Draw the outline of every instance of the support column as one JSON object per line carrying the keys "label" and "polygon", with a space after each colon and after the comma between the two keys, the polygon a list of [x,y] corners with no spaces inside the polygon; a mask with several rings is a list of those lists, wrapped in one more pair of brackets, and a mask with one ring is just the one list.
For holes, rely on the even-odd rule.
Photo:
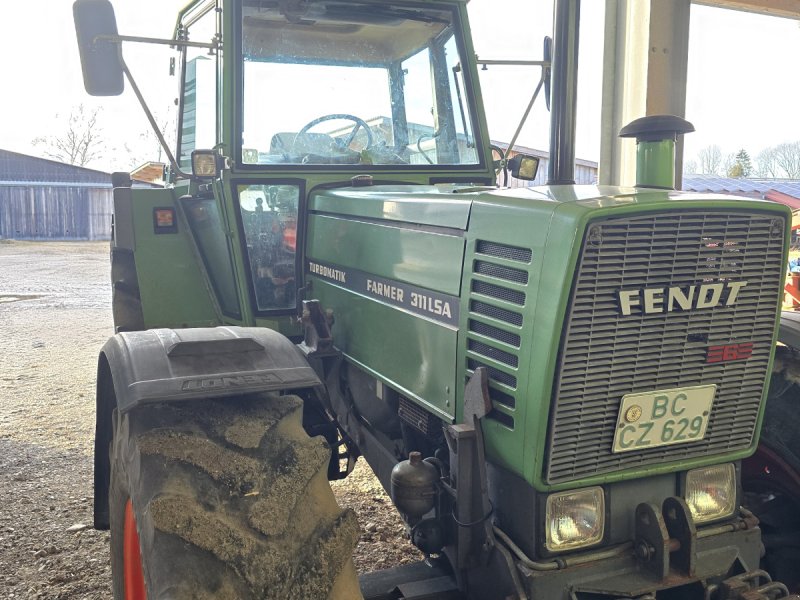
{"label": "support column", "polygon": [[[623,185],[634,185],[636,177],[636,141],[617,137],[621,128],[635,119],[656,114],[670,114],[685,118],[686,83],[691,0],[606,0],[605,39],[600,166],[599,180],[600,184]],[[676,187],[680,187],[683,158],[683,139],[676,146]]]}

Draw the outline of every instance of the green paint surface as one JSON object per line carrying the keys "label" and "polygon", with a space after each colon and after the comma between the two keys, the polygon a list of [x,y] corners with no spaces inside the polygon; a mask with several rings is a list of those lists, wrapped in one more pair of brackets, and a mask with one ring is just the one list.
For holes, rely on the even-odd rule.
{"label": "green paint surface", "polygon": [[[373,189],[328,190],[315,193],[310,202],[310,209],[315,211],[367,218],[460,229],[467,229],[471,204],[470,200],[455,200],[447,197],[465,186],[449,184],[440,186],[379,186]],[[397,198],[405,200],[398,203]]]}
{"label": "green paint surface", "polygon": [[132,202],[135,237],[135,260],[145,323],[148,328],[167,327],[200,327],[213,326],[221,323],[208,288],[185,221],[178,219],[178,233],[155,234],[153,228],[153,208],[175,207],[175,197],[171,189],[158,190],[134,190]]}
{"label": "green paint surface", "polygon": [[644,186],[671,189],[675,187],[675,170],[674,166],[675,156],[675,140],[668,139],[657,141],[642,141],[637,144],[637,173],[636,180],[638,186]]}
{"label": "green paint surface", "polygon": [[310,215],[308,229],[309,241],[307,253],[309,258],[420,286],[454,296],[459,294],[461,265],[464,243],[462,237],[396,227],[387,222],[377,223],[319,215]]}
{"label": "green paint surface", "polygon": [[[223,53],[219,73],[218,148],[231,161],[212,188],[221,216],[220,238],[227,240],[214,260],[231,265],[231,277],[242,308],[242,320],[222,318],[183,220],[177,234],[152,234],[152,208],[175,205],[175,197],[198,190],[196,182],[174,190],[134,191],[135,251],[147,326],[201,326],[229,322],[270,327],[296,338],[302,331],[292,314],[263,318],[254,317],[240,230],[235,216],[239,210],[233,191],[240,184],[302,181],[308,213],[299,217],[307,227],[298,247],[298,260],[314,259],[455,296],[460,298],[460,322],[456,329],[316,277],[306,277],[312,286],[306,298],[316,298],[335,312],[334,340],[349,360],[445,420],[462,421],[463,389],[472,364],[483,363],[514,383],[491,383],[492,392],[514,406],[495,404],[496,414],[484,421],[488,459],[513,471],[540,490],[572,488],[674,471],[742,458],[755,448],[757,436],[749,450],[597,476],[549,487],[542,479],[557,354],[581,241],[590,222],[606,218],[681,209],[724,210],[759,209],[787,217],[788,210],[775,204],[666,191],[600,186],[568,186],[505,190],[471,190],[470,183],[431,185],[432,181],[469,182],[491,181],[494,177],[490,147],[479,148],[484,165],[460,169],[407,165],[400,169],[368,167],[376,183],[393,182],[368,188],[350,187],[350,178],[363,172],[366,166],[265,166],[255,169],[236,164],[235,152],[241,136],[234,111],[243,103],[237,86],[237,43],[234,19],[223,20]],[[673,186],[670,149],[658,143],[642,147],[637,181],[666,188]],[[463,0],[448,0],[458,10],[465,27],[464,55],[470,58],[463,71],[473,83],[479,79]],[[528,262],[483,254],[479,246],[486,241],[531,251]],[[476,273],[480,262],[525,273],[524,281],[509,283],[490,271]],[[475,85],[475,132],[483,141],[489,140],[479,86]],[[517,325],[472,309],[481,303],[520,317]],[[494,284],[506,288],[519,303],[478,291]],[[501,331],[507,342],[481,333],[488,326]],[[235,0],[222,0],[223,12],[234,15]]]}
{"label": "green paint surface", "polygon": [[458,332],[454,329],[399,309],[376,299],[365,297],[318,278],[313,278],[314,297],[319,299],[325,308],[333,310],[335,321],[332,331],[336,345],[350,360],[356,362],[385,383],[434,412],[441,418],[451,420],[455,409],[455,366]]}

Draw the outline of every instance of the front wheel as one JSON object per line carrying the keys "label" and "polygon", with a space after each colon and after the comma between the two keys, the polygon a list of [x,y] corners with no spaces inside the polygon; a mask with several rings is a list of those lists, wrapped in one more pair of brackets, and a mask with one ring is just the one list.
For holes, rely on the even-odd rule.
{"label": "front wheel", "polygon": [[351,554],[360,533],[354,513],[338,508],[326,477],[330,450],[322,438],[309,438],[302,427],[302,401],[297,397],[256,394],[225,400],[206,400],[178,405],[150,405],[122,415],[115,413],[110,499],[113,586],[115,600],[202,599],[313,599],[348,600],[361,598]]}

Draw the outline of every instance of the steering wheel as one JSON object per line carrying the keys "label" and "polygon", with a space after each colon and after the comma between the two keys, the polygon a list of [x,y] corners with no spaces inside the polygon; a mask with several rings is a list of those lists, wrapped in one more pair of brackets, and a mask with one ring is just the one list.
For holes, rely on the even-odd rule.
{"label": "steering wheel", "polygon": [[343,141],[336,141],[341,148],[345,149],[349,147],[361,127],[365,130],[367,137],[367,142],[363,149],[369,149],[374,142],[374,136],[368,124],[361,118],[351,114],[343,113],[338,114],[327,114],[313,120],[301,128],[301,130],[296,134],[295,141],[318,124],[324,122],[332,120],[340,120],[338,119],[353,121],[355,124],[348,137]]}

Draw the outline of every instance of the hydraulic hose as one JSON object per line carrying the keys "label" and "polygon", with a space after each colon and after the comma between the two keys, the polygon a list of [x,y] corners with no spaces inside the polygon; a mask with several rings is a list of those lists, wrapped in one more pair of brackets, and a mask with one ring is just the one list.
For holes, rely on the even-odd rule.
{"label": "hydraulic hose", "polygon": [[[559,570],[581,565],[595,561],[613,558],[624,554],[633,548],[633,542],[628,542],[606,549],[570,557],[559,558],[546,562],[539,562],[531,560],[510,538],[510,537],[497,526],[493,524],[493,531],[495,535],[519,560],[523,565],[532,570],[539,571],[548,571]],[[724,533],[734,532],[748,527],[744,524],[731,523],[697,531],[697,538],[704,538]],[[741,509],[742,514],[752,516],[750,512],[745,509]]]}
{"label": "hydraulic hose", "polygon": [[626,553],[632,549],[633,544],[629,542],[607,549],[566,558],[558,558],[548,562],[539,562],[531,560],[510,538],[508,535],[495,525],[493,529],[494,534],[498,537],[519,560],[523,565],[532,570],[539,571],[551,571],[564,569],[592,562],[616,557]]}

